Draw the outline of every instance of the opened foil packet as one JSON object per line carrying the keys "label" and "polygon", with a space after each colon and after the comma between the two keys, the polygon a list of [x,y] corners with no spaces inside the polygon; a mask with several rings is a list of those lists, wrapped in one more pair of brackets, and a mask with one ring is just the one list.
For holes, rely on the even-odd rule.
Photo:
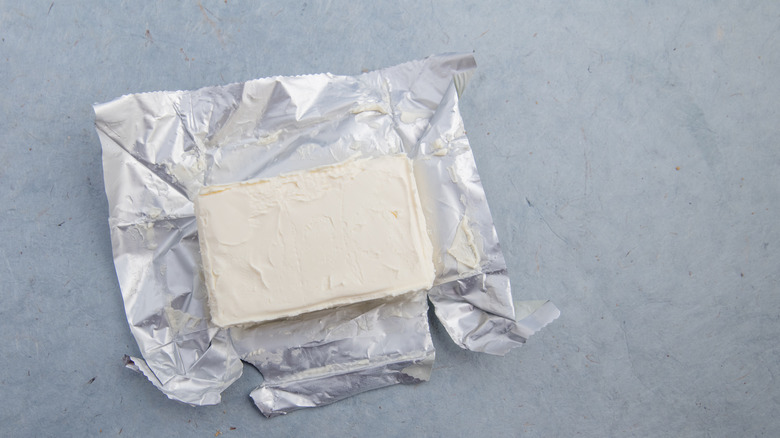
{"label": "opened foil packet", "polygon": [[[355,76],[325,74],[268,78],[197,90],[132,94],[95,106],[97,132],[101,142],[114,260],[128,321],[143,358],[126,357],[126,366],[142,373],[169,398],[194,405],[219,404],[221,392],[242,375],[243,360],[257,367],[265,380],[250,395],[264,416],[273,416],[299,409],[327,404],[365,391],[399,383],[417,383],[429,380],[435,355],[428,324],[428,300],[434,305],[435,313],[455,343],[468,350],[503,355],[560,315],[556,306],[546,301],[522,302],[516,315],[506,267],[458,107],[459,98],[476,66],[472,55],[449,53]],[[415,176],[433,248],[437,279],[430,291],[343,306],[261,324],[223,329],[211,324],[201,261],[193,200],[202,186],[257,179],[344,161],[357,156],[368,157],[404,153],[413,160]]]}

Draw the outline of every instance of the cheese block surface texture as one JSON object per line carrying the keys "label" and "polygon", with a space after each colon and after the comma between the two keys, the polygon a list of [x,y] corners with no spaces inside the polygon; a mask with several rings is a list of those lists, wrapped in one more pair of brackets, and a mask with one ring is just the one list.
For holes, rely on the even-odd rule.
{"label": "cheese block surface texture", "polygon": [[266,179],[203,187],[195,204],[200,245],[212,321],[219,326],[261,322],[341,305],[431,288],[435,274],[432,258],[432,249],[413,174],[412,162],[404,154],[374,158],[358,159]]}

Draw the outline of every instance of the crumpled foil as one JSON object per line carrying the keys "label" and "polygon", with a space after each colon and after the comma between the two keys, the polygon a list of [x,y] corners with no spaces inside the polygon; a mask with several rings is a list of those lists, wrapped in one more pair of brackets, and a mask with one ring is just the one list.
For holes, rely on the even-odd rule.
{"label": "crumpled foil", "polygon": [[[142,373],[169,398],[195,405],[219,404],[221,392],[242,375],[242,359],[259,369],[265,381],[250,396],[266,417],[330,403],[361,392],[398,383],[418,383],[429,379],[434,358],[427,313],[429,299],[437,316],[455,343],[470,350],[502,355],[556,318],[560,313],[550,301],[522,302],[516,315],[506,267],[458,107],[459,98],[476,66],[472,55],[449,53],[355,76],[325,74],[268,78],[198,90],[133,94],[95,106],[96,126],[103,150],[104,179],[109,206],[109,222],[115,265],[130,327],[143,357],[126,358],[126,366]],[[339,162],[357,155],[376,156],[403,152],[414,160],[415,175],[433,246],[437,277],[427,294],[417,293],[345,306],[248,327],[219,328],[210,323],[192,200],[201,186],[254,179]]]}

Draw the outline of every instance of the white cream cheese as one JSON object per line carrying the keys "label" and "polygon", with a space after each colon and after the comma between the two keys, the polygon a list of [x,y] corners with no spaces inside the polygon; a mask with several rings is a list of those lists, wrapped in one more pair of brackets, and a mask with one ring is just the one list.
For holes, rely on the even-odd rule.
{"label": "white cream cheese", "polygon": [[431,288],[435,274],[432,258],[432,246],[428,236],[410,160],[404,154],[365,159],[359,159],[267,179],[201,188],[196,204],[196,216],[212,321],[219,326],[266,321],[345,304]]}
{"label": "white cream cheese", "polygon": [[438,138],[433,142],[433,146],[432,144],[434,150],[433,155],[438,156],[443,156],[447,155],[448,151],[448,150],[445,146],[443,141],[439,138]]}
{"label": "white cream cheese", "polygon": [[[475,241],[474,235],[469,226],[469,219],[465,214],[462,220],[456,230],[454,239],[450,247],[447,252],[458,262],[458,267],[459,273],[477,269],[480,264],[480,256]],[[461,269],[465,266],[467,269]]]}

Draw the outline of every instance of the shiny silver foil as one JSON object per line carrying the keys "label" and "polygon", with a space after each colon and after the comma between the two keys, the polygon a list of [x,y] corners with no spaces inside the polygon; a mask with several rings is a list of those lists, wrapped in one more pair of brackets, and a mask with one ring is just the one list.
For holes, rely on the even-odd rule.
{"label": "shiny silver foil", "polygon": [[[418,383],[429,379],[435,355],[427,319],[428,299],[454,342],[466,349],[500,355],[525,342],[527,338],[560,315],[554,304],[542,301],[518,303],[523,315],[516,314],[506,267],[458,107],[458,99],[476,66],[471,54],[439,55],[356,76],[316,75],[268,78],[197,90],[126,95],[111,102],[95,105],[96,126],[103,149],[104,178],[109,205],[109,223],[115,264],[129,325],[143,356],[125,359],[128,367],[142,373],[170,398],[194,405],[219,404],[221,392],[242,375],[242,359],[258,368],[265,380],[250,396],[266,417],[330,403],[364,391],[398,383]],[[357,155],[376,156],[403,152],[414,160],[415,174],[433,245],[437,279],[430,291],[351,305],[257,325],[221,329],[210,323],[192,200],[201,186],[260,178],[339,162]]]}

